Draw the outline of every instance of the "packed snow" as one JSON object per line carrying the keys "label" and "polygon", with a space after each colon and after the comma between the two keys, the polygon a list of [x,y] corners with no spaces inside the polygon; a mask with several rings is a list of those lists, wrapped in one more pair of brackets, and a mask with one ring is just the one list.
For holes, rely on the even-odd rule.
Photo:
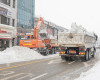
{"label": "packed snow", "polygon": [[93,68],[92,68],[88,71],[81,74],[79,78],[75,79],[76,80],[100,80],[100,61],[98,61]]}
{"label": "packed snow", "polygon": [[31,60],[40,59],[52,57],[58,56],[58,54],[48,55],[49,56],[44,56],[37,52],[31,49],[24,47],[15,46],[15,47],[8,48],[5,50],[0,52],[0,64],[10,63],[23,61],[27,61]]}

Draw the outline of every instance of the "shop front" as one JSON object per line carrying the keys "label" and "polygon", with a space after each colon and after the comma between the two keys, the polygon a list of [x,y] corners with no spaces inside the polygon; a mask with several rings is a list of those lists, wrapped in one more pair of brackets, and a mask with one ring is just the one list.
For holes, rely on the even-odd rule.
{"label": "shop front", "polygon": [[3,50],[9,47],[12,47],[14,45],[14,41],[16,36],[16,32],[14,27],[1,24],[0,25],[0,50]]}

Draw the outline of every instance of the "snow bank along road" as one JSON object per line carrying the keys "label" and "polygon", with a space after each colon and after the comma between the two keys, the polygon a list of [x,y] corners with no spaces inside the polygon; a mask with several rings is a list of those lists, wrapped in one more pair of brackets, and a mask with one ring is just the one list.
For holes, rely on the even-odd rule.
{"label": "snow bank along road", "polygon": [[24,47],[15,46],[15,47],[8,48],[5,50],[1,52],[0,53],[0,64],[3,64],[16,62],[27,61],[39,59],[47,58],[57,56],[59,55],[57,54],[52,55],[44,56],[37,52],[31,49]]}
{"label": "snow bank along road", "polygon": [[87,71],[94,66],[97,61],[99,61],[99,59],[100,57],[98,56],[100,52],[100,50],[97,50],[97,54],[96,54],[95,58],[90,58],[92,59],[86,62],[83,62],[77,59],[78,60],[73,61],[69,62],[71,61],[62,61],[59,56],[52,57],[44,59],[35,60],[20,62],[13,63],[7,64],[1,64],[0,67],[0,80],[74,80],[74,79],[79,77],[82,72],[86,72]]}

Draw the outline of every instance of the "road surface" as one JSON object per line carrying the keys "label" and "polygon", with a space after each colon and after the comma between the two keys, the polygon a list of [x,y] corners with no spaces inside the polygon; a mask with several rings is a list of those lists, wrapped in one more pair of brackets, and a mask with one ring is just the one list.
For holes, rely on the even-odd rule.
{"label": "road surface", "polygon": [[0,80],[73,80],[79,77],[82,72],[85,72],[92,68],[96,63],[99,59],[99,56],[98,56],[100,52],[100,50],[97,50],[95,58],[90,58],[92,59],[86,62],[82,61],[79,59],[77,59],[73,61],[65,61],[61,60],[59,56],[46,59],[36,60],[24,62],[20,62],[9,64],[0,65]]}

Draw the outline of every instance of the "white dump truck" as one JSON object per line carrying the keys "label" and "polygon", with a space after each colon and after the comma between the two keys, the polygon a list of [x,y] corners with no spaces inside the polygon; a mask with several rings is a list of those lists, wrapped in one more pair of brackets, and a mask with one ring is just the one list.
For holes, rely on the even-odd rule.
{"label": "white dump truck", "polygon": [[62,59],[67,59],[65,60],[72,59],[74,57],[78,57],[87,61],[88,59],[89,61],[90,57],[94,57],[96,50],[95,43],[96,45],[97,36],[93,33],[89,33],[84,29],[82,27],[78,26],[75,24],[74,23],[74,28],[72,25],[72,29],[68,32],[62,32],[58,33],[58,45],[60,46],[59,53]]}

